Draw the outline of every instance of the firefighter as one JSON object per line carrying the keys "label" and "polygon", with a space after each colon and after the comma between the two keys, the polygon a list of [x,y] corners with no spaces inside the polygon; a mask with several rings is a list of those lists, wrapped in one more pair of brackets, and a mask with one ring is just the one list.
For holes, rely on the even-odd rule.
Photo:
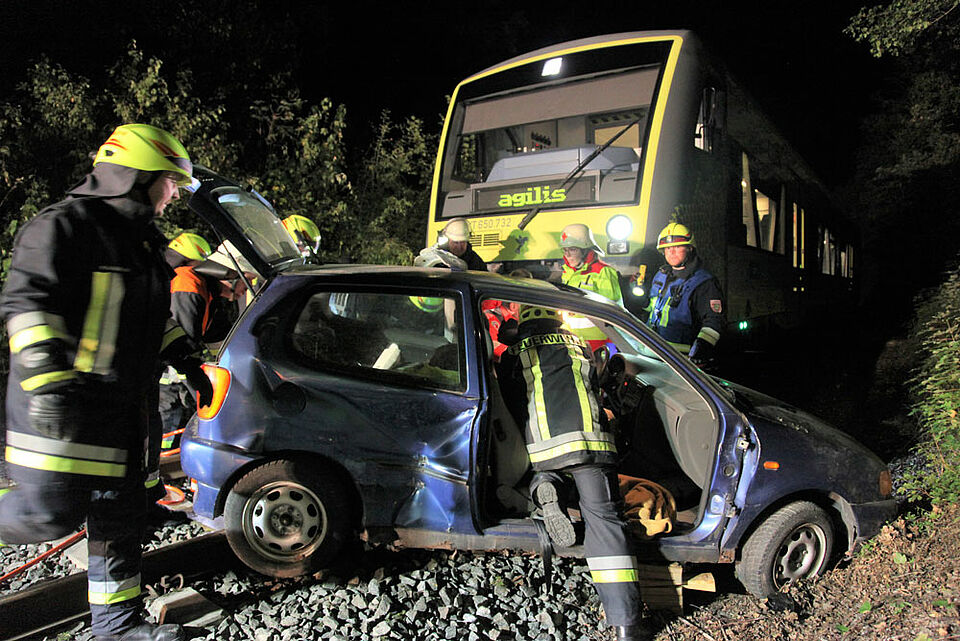
{"label": "firefighter", "polygon": [[654,276],[648,298],[639,300],[649,314],[647,322],[656,332],[701,367],[711,367],[715,362],[715,351],[724,323],[723,296],[718,281],[705,267],[696,250],[692,233],[686,226],[675,222],[667,225],[659,234],[657,248],[664,256],[667,262]]}
{"label": "firefighter", "polygon": [[11,367],[7,390],[6,462],[15,486],[0,497],[0,538],[7,544],[35,543],[60,538],[75,530],[86,519],[89,558],[88,589],[93,633],[98,641],[174,641],[186,638],[180,625],[155,625],[143,621],[140,579],[141,541],[145,503],[144,454],[150,411],[156,404],[158,360],[162,342],[178,333],[169,324],[169,271],[164,259],[166,240],[152,222],[191,180],[192,166],[185,148],[171,134],[149,125],[131,124],[119,126],[95,154],[93,170],[60,201],[44,210],[22,228],[14,243],[13,256],[0,307],[6,323],[11,351]]}
{"label": "firefighter", "polygon": [[308,218],[302,215],[295,214],[283,219],[282,223],[287,231],[295,241],[302,257],[308,257],[315,256],[321,236],[320,231],[316,224]]}
{"label": "firefighter", "polygon": [[617,628],[620,640],[640,639],[642,635],[637,562],[621,512],[622,503],[616,470],[617,454],[613,436],[602,419],[595,386],[596,376],[591,353],[583,340],[562,328],[558,312],[525,304],[520,307],[517,333],[501,360],[501,386],[509,406],[524,429],[527,450],[535,475],[530,492],[542,511],[545,528],[554,544],[564,547],[575,544],[576,536],[561,499],[561,488],[571,476],[579,495],[579,507],[585,524],[584,547],[592,578],[605,611],[608,624]]}
{"label": "firefighter", "polygon": [[[574,223],[566,226],[561,233],[560,246],[563,252],[563,270],[561,278],[562,283],[587,291],[596,293],[622,306],[623,302],[619,282],[619,277],[616,270],[599,259],[603,254],[596,242],[589,228],[584,224]],[[570,315],[566,318],[568,326],[579,336],[585,340],[593,351],[607,343],[607,336],[588,319],[579,315]]]}
{"label": "firefighter", "polygon": [[455,255],[466,263],[468,270],[483,271],[488,271],[487,264],[473,249],[469,239],[470,233],[469,226],[466,220],[462,218],[456,218],[449,221],[442,230],[439,246]]}
{"label": "firefighter", "polygon": [[[185,344],[171,347],[179,353],[179,364],[187,364],[189,372],[197,372],[205,352],[204,341],[212,341],[217,337],[209,335],[215,317],[221,318],[220,326],[225,323],[215,307],[216,296],[232,297],[222,291],[228,289],[216,278],[199,274],[195,268],[211,254],[210,244],[201,236],[193,233],[182,233],[169,243],[166,253],[166,261],[175,271],[170,287],[172,319],[183,332]],[[159,425],[155,421],[151,426],[147,481],[148,499],[159,500],[165,496],[165,490],[160,482],[159,463],[161,450],[172,450],[176,445],[179,432],[196,409],[196,385],[204,386],[202,381],[190,381],[172,366],[167,365],[159,380]],[[227,328],[220,327],[218,335],[225,335]]]}

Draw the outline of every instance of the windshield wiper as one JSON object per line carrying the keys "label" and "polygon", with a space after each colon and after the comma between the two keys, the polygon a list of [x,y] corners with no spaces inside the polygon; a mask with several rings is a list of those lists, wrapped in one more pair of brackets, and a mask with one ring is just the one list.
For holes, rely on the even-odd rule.
{"label": "windshield wiper", "polygon": [[[633,126],[638,124],[645,118],[645,114],[642,114],[628,123],[622,128],[612,137],[603,144],[599,146],[573,169],[556,189],[564,189],[581,174],[589,164],[616,141]],[[538,206],[525,215],[518,225],[518,229],[523,230],[541,210],[543,206]]]}

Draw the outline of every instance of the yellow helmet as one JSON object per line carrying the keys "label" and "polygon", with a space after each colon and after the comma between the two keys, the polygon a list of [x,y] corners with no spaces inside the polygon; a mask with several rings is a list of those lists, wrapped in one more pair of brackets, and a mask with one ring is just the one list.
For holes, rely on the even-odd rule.
{"label": "yellow helmet", "polygon": [[168,247],[186,258],[193,260],[204,260],[211,254],[211,248],[207,241],[200,235],[187,232],[183,232],[169,243]]}
{"label": "yellow helmet", "polygon": [[692,233],[687,227],[679,223],[674,222],[669,224],[660,232],[657,245],[657,249],[662,252],[666,247],[681,246],[695,246]]}
{"label": "yellow helmet", "polygon": [[415,307],[424,312],[433,314],[440,311],[443,307],[443,299],[439,297],[413,296],[410,296],[409,299]]}
{"label": "yellow helmet", "polygon": [[189,185],[192,178],[192,164],[185,148],[174,136],[164,130],[145,124],[126,124],[116,128],[107,140],[99,149],[94,159],[94,167],[101,162],[129,167],[145,171],[168,171],[180,175],[176,183],[181,186]]}
{"label": "yellow helmet", "polygon": [[303,242],[305,238],[307,243],[311,245],[315,244],[321,235],[318,227],[312,220],[302,215],[293,214],[284,219],[282,223],[293,239],[297,242]]}
{"label": "yellow helmet", "polygon": [[460,242],[469,240],[470,233],[469,226],[466,220],[462,218],[456,218],[449,221],[442,230],[441,235],[450,241]]}
{"label": "yellow helmet", "polygon": [[588,250],[594,250],[599,255],[604,255],[597,243],[591,231],[587,225],[578,223],[568,225],[563,228],[560,239],[560,247],[563,248],[573,247]]}
{"label": "yellow helmet", "polygon": [[529,305],[521,305],[518,315],[520,324],[524,323],[528,321],[546,319],[561,322],[561,318],[556,310]]}

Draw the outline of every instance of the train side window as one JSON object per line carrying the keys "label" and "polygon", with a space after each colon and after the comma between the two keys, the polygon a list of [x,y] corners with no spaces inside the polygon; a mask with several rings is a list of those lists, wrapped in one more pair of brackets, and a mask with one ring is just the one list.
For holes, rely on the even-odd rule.
{"label": "train side window", "polygon": [[760,247],[765,250],[772,251],[776,251],[776,235],[778,231],[778,205],[777,201],[756,188],[754,192],[759,230]]}
{"label": "train side window", "polygon": [[746,245],[752,247],[758,247],[758,233],[754,205],[753,191],[751,183],[749,158],[746,153],[742,153],[742,178],[741,182],[742,194],[742,224],[746,231]]}
{"label": "train side window", "polygon": [[796,203],[793,203],[793,267],[803,269],[805,268],[804,253],[805,215],[805,210]]}
{"label": "train side window", "polygon": [[722,111],[722,93],[712,87],[706,87],[703,91],[698,115],[698,119],[694,135],[695,147],[709,153],[713,151],[721,127]]}

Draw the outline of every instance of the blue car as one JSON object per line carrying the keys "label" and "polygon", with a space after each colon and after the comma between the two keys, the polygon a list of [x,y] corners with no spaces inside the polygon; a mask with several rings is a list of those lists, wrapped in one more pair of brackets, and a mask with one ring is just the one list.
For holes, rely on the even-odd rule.
{"label": "blue car", "polygon": [[[652,480],[666,488],[676,501],[677,517],[670,532],[637,542],[638,554],[652,563],[735,563],[737,576],[750,593],[766,597],[796,579],[820,575],[834,558],[850,554],[896,512],[888,469],[872,452],[814,416],[749,389],[704,374],[626,310],[596,296],[549,282],[435,268],[306,264],[266,200],[212,173],[200,180],[189,205],[218,230],[255,291],[208,370],[216,396],[188,425],[181,446],[182,468],[194,482],[195,518],[226,533],[233,550],[250,568],[271,576],[289,577],[317,571],[330,563],[352,537],[416,548],[537,551],[540,544],[525,492],[530,470],[522,434],[501,391],[483,303],[538,305],[587,320],[605,332],[609,343],[597,353],[602,401],[616,422],[622,474]],[[555,551],[562,555],[582,555],[580,545]]]}

